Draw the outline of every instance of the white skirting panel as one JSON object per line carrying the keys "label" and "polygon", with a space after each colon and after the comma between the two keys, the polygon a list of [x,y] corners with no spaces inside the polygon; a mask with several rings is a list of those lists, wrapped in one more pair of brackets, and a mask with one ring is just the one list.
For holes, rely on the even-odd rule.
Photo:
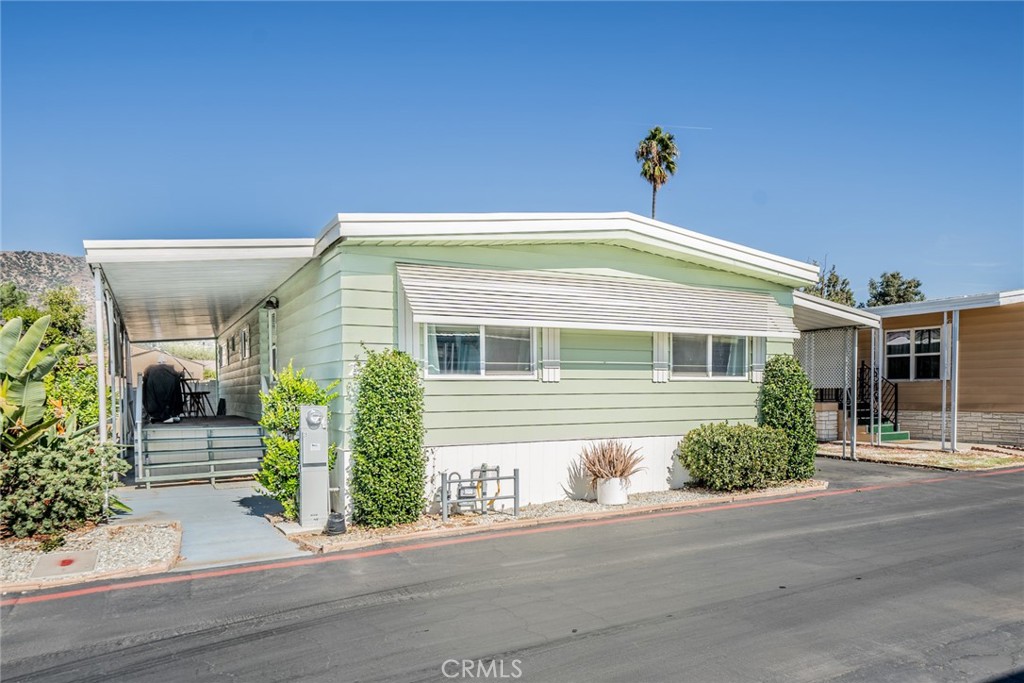
{"label": "white skirting panel", "polygon": [[[594,492],[588,489],[585,477],[578,469],[581,449],[589,440],[573,440],[434,447],[429,450],[427,495],[431,509],[436,511],[441,472],[456,473],[469,478],[471,469],[485,463],[489,466],[500,466],[502,476],[510,476],[517,467],[520,472],[520,505],[540,503],[571,498],[594,498]],[[630,493],[665,490],[679,487],[689,479],[688,472],[678,463],[677,450],[681,436],[623,438],[622,440],[641,450],[646,469],[631,478]],[[502,482],[502,495],[512,494],[511,482]],[[513,507],[510,500],[495,502],[496,509]],[[488,493],[494,493],[492,481]]]}

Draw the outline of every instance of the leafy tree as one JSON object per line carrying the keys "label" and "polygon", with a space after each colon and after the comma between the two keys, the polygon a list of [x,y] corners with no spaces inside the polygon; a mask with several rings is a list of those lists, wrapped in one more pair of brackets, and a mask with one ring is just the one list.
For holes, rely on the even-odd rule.
{"label": "leafy tree", "polygon": [[95,349],[95,333],[85,326],[86,306],[81,302],[78,290],[72,286],[66,286],[49,290],[44,293],[42,300],[45,312],[51,316],[51,326],[48,332],[50,336],[46,341],[51,344],[58,343],[68,343],[70,355],[78,355],[90,352]]}
{"label": "leafy tree", "polygon": [[14,282],[4,282],[0,284],[0,312],[7,309],[24,307],[28,305],[28,293],[19,289]]}
{"label": "leafy tree", "polygon": [[639,143],[635,153],[635,158],[641,165],[641,176],[652,185],[652,218],[655,218],[656,202],[657,191],[668,182],[669,176],[674,175],[677,169],[676,159],[679,155],[679,150],[676,145],[674,135],[657,127],[651,129],[646,137]]}
{"label": "leafy tree", "polygon": [[[8,306],[1,313],[5,321],[20,317],[25,325],[30,325],[44,315],[49,315],[51,320],[43,341],[44,345],[68,344],[68,355],[75,356],[92,352],[95,348],[95,332],[85,325],[86,306],[81,302],[78,290],[71,286],[65,286],[46,291],[42,297],[41,308],[25,304]],[[20,300],[16,295],[15,299]]]}
{"label": "leafy tree", "polygon": [[[847,278],[843,278],[838,274],[834,264],[826,273],[827,263],[820,268],[817,284],[802,288],[801,291],[834,302],[852,307],[856,305],[853,291]],[[817,261],[813,261],[814,265],[819,265]]]}
{"label": "leafy tree", "polygon": [[899,271],[883,272],[879,280],[871,278],[868,285],[869,295],[867,306],[872,307],[912,302],[925,300],[925,296],[921,291],[922,282],[915,278],[903,278]]}
{"label": "leafy tree", "polygon": [[24,325],[29,326],[44,315],[45,312],[36,307],[27,304],[25,305],[8,307],[3,309],[1,314],[4,321],[10,321],[16,318],[21,318]]}

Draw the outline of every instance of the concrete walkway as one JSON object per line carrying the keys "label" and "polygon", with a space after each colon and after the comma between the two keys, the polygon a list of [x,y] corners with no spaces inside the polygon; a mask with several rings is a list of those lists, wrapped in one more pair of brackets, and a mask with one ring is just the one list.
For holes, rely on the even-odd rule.
{"label": "concrete walkway", "polygon": [[183,531],[181,559],[173,571],[182,571],[307,555],[272,526],[262,515],[280,511],[280,506],[270,498],[258,494],[250,481],[212,485],[206,484],[157,487],[148,490],[128,487],[118,489],[116,495],[134,511],[120,517],[114,524],[175,520],[181,523]]}

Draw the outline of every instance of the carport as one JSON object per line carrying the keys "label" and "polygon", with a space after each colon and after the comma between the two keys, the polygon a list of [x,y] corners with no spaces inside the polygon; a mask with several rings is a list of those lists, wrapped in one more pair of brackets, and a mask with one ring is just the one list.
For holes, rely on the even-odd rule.
{"label": "carport", "polygon": [[[110,392],[110,415],[105,401],[100,401],[100,441],[114,440],[135,446],[136,482],[170,480],[203,469],[197,466],[175,468],[166,462],[154,464],[161,472],[143,471],[144,455],[141,389],[141,368],[132,367],[131,343],[215,339],[243,314],[262,303],[269,294],[311,259],[314,248],[314,239],[287,239],[166,240],[84,241],[86,258],[93,275],[96,310],[98,391],[101,398]],[[230,440],[244,438],[236,433],[188,435],[181,431],[182,438],[210,437],[199,448],[190,448],[184,443],[163,445],[169,451],[177,451],[182,462],[202,461],[209,466],[209,479],[227,476],[238,469],[213,460],[255,460],[249,451],[246,458],[221,457],[231,449]],[[248,451],[260,448],[259,441],[246,434]]]}
{"label": "carport", "polygon": [[[794,350],[814,388],[817,402],[837,402],[843,414],[841,435],[844,456],[849,442],[849,457],[856,460],[857,426],[866,423],[871,443],[880,438],[881,425],[888,409],[881,371],[881,318],[872,313],[801,292],[794,292],[794,321],[801,335],[794,345]],[[871,353],[868,359],[858,360],[858,333],[865,329],[871,331]]]}

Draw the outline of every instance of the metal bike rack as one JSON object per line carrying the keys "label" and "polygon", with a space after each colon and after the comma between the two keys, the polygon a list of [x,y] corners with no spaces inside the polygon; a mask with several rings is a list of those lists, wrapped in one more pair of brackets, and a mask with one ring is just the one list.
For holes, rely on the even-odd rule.
{"label": "metal bike rack", "polygon": [[[465,505],[484,514],[488,514],[488,507],[498,500],[513,500],[513,516],[519,516],[519,468],[514,469],[512,476],[500,476],[500,467],[489,467],[485,464],[479,468],[472,468],[470,477],[464,478],[457,473],[442,472],[440,492],[442,520],[447,523],[451,506],[456,503],[462,509]],[[500,485],[501,481],[513,481],[513,495],[500,495]],[[498,491],[492,496],[487,493],[487,482],[498,482]],[[450,490],[453,485],[457,487],[454,499]],[[493,472],[493,476],[488,476]]]}

